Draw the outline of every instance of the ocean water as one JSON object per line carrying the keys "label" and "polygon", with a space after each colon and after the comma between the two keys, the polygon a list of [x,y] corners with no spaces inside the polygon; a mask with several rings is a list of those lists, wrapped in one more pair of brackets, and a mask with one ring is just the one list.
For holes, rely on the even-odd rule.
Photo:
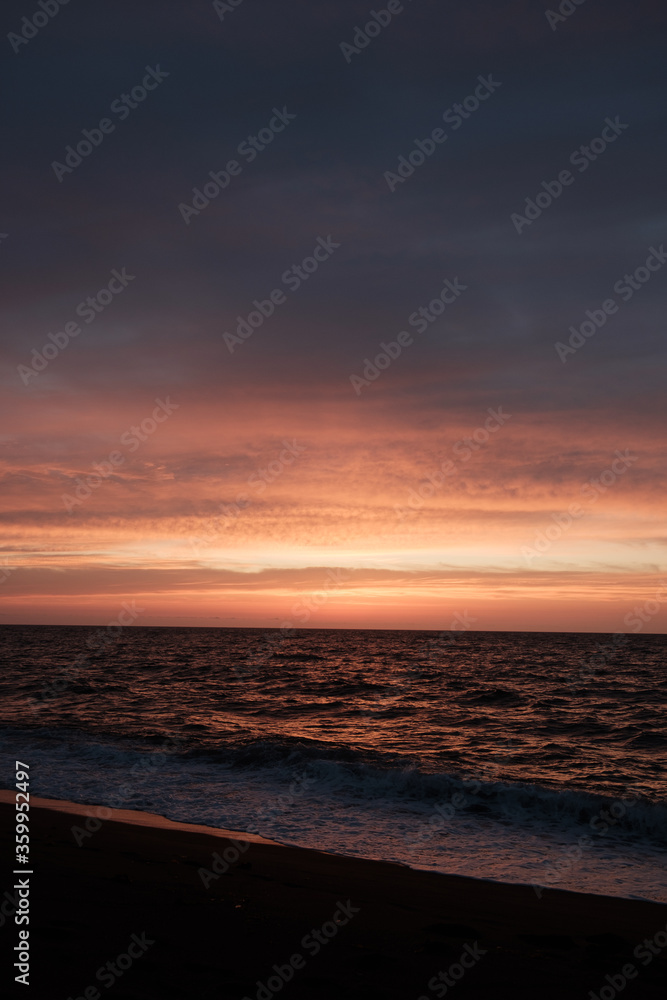
{"label": "ocean water", "polygon": [[257,833],[282,842],[446,872],[541,886],[667,901],[666,672],[667,636],[350,630],[300,630],[289,636],[261,629],[123,628],[4,626],[0,635],[0,786],[12,787],[14,759],[30,764],[32,794],[105,806],[147,810],[178,820]]}

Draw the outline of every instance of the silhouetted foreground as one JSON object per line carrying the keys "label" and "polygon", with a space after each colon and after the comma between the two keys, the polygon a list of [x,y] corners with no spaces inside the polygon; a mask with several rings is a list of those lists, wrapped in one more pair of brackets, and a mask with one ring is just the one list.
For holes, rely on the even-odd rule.
{"label": "silhouetted foreground", "polygon": [[[627,985],[628,1000],[664,998],[667,909],[660,904],[548,890],[538,899],[535,889],[412,870],[401,866],[276,845],[256,838],[245,844],[198,827],[181,829],[157,817],[145,817],[146,826],[126,823],[127,813],[106,811],[101,821],[61,809],[84,810],[61,802],[54,810],[33,798],[30,809],[32,864],[30,912],[31,996],[33,1000],[118,998],[266,1000],[278,995],[288,1000],[430,1000],[453,993],[456,999],[499,997],[562,1000],[566,997],[613,996]],[[13,808],[6,792],[0,810],[4,859],[11,863],[14,841]],[[13,924],[11,890],[3,896],[5,919],[0,933],[15,946],[19,928]]]}

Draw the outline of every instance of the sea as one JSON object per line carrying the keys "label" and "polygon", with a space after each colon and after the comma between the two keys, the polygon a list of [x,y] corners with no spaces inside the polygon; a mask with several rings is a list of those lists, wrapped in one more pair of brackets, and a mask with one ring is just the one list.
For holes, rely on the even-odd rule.
{"label": "sea", "polygon": [[31,794],[105,807],[150,811],[178,821],[258,834],[279,842],[437,871],[531,886],[539,898],[546,887],[667,902],[667,724],[667,635],[356,630],[150,627],[15,626],[0,629],[0,786],[13,788],[15,759],[29,764]]}

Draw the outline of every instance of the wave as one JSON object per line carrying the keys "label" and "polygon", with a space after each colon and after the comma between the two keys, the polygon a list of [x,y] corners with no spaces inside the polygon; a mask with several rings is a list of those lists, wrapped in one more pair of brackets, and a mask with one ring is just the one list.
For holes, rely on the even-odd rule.
{"label": "wave", "polygon": [[417,769],[383,769],[364,764],[343,763],[319,759],[310,761],[305,772],[330,793],[364,801],[383,799],[399,800],[406,804],[417,803],[430,809],[436,804],[453,804],[457,812],[478,814],[503,823],[512,822],[519,825],[554,824],[560,827],[587,827],[590,836],[602,836],[613,828],[625,834],[649,838],[667,844],[667,802],[651,802],[638,795],[629,794],[615,798],[579,790],[556,790],[536,785],[484,780],[475,776],[448,772],[424,773]]}
{"label": "wave", "polygon": [[[29,740],[23,731],[22,754],[38,767],[46,765],[55,773],[79,771],[88,784],[99,785],[103,797],[110,773],[127,774],[131,768],[150,769],[156,782],[167,788],[174,775],[199,787],[261,781],[279,790],[303,776],[309,779],[309,794],[325,806],[327,801],[378,807],[391,803],[421,814],[449,804],[460,817],[470,814],[494,822],[522,827],[543,827],[585,833],[596,840],[612,831],[632,839],[645,838],[667,846],[667,800],[650,801],[629,787],[612,796],[576,788],[557,789],[535,784],[495,780],[488,767],[477,774],[472,771],[427,770],[406,761],[405,756],[318,740],[289,738],[252,740],[245,737],[221,739],[215,744],[199,742],[196,728],[190,725],[186,736],[167,739],[157,733],[146,733],[142,740],[106,739],[102,742],[76,730],[33,730]],[[11,786],[11,775],[0,773],[0,780]]]}
{"label": "wave", "polygon": [[498,687],[488,689],[474,690],[462,698],[463,702],[482,705],[499,703],[516,705],[524,702],[525,698],[515,691],[510,689]]}

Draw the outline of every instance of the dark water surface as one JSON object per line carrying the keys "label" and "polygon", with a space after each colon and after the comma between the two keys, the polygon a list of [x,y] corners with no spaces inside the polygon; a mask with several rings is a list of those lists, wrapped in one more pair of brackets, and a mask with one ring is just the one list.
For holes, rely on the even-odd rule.
{"label": "dark water surface", "polygon": [[664,766],[667,756],[665,636],[521,633],[301,630],[291,636],[258,629],[126,628],[119,631],[86,627],[4,626],[1,633],[0,742],[4,750],[0,783],[10,788],[15,756],[31,764],[32,793],[106,805],[155,811],[174,819],[255,832],[286,842],[490,878],[665,900],[667,801]]}

